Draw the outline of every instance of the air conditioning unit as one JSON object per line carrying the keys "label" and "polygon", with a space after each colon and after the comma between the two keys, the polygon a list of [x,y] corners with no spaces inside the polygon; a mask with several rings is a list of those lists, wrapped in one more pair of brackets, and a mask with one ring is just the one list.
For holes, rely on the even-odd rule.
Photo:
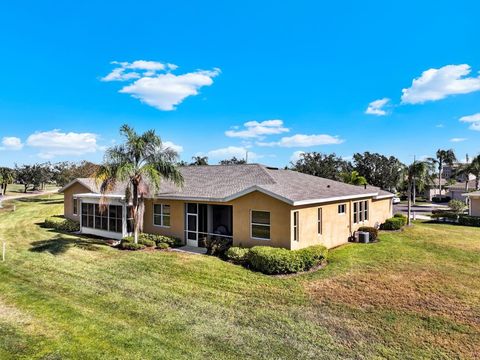
{"label": "air conditioning unit", "polygon": [[362,232],[358,231],[358,241],[361,243],[369,243],[369,239],[370,235],[369,232]]}

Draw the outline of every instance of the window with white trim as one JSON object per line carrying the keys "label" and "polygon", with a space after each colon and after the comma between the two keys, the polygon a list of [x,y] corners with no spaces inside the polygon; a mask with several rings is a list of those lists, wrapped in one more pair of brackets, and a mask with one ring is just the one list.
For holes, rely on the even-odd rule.
{"label": "window with white trim", "polygon": [[338,214],[345,214],[346,212],[346,204],[342,204],[338,205]]}
{"label": "window with white trim", "polygon": [[322,233],[322,208],[318,208],[317,211],[317,231],[320,236]]}
{"label": "window with white trim", "polygon": [[73,198],[73,215],[78,215],[78,200],[77,198]]}
{"label": "window with white trim", "polygon": [[298,211],[294,211],[293,214],[293,236],[294,234],[293,240],[295,241],[299,241],[299,213]]}
{"label": "window with white trim", "polygon": [[154,225],[158,226],[169,227],[170,225],[170,205],[162,204],[154,204],[153,218]]}
{"label": "window with white trim", "polygon": [[270,240],[270,212],[265,211],[261,211],[251,210],[251,237],[257,239]]}
{"label": "window with white trim", "polygon": [[354,202],[353,205],[353,223],[358,224],[356,223],[361,223],[368,220],[369,216],[368,211],[368,200],[363,200],[365,201]]}

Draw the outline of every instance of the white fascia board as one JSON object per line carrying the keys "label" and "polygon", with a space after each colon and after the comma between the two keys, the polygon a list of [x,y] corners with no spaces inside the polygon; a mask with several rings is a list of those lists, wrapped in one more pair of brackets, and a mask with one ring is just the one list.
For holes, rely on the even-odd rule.
{"label": "white fascia board", "polygon": [[335,202],[339,201],[350,200],[368,197],[373,197],[377,195],[379,193],[370,193],[366,194],[352,195],[333,197],[318,199],[309,199],[305,200],[297,201],[292,204],[295,206],[308,205],[312,204],[321,203]]}
{"label": "white fascia board", "polygon": [[394,194],[390,194],[388,195],[378,195],[375,197],[374,198],[375,200],[379,199],[392,198],[396,196]]}
{"label": "white fascia board", "polygon": [[124,199],[125,197],[124,195],[116,194],[104,194],[104,195],[96,193],[82,193],[80,194],[76,194],[72,197],[77,198],[100,198],[104,197],[105,198],[120,199]]}

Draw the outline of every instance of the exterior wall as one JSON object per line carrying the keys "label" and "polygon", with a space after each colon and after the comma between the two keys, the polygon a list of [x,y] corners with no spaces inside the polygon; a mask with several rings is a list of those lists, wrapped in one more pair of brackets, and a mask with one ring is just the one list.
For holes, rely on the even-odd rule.
{"label": "exterior wall", "polygon": [[109,205],[118,205],[122,206],[123,210],[122,228],[122,232],[116,232],[93,228],[84,227],[82,223],[80,214],[81,212],[81,205],[85,203],[94,204],[99,204],[100,202],[98,198],[93,198],[95,199],[84,197],[86,198],[81,198],[78,204],[78,210],[79,214],[78,219],[80,222],[80,228],[81,232],[85,234],[89,234],[106,238],[120,240],[124,237],[128,235],[127,230],[127,225],[125,219],[126,219],[125,215],[127,210],[125,202],[114,199],[109,199],[107,203]]}
{"label": "exterior wall", "polygon": [[[145,204],[143,232],[147,233],[176,237],[184,240],[184,229],[185,219],[184,221],[185,213],[184,206],[185,202],[176,200],[146,199]],[[153,204],[163,204],[170,205],[170,227],[165,227],[154,225],[153,220]]]}
{"label": "exterior wall", "polygon": [[[392,216],[392,203],[390,198],[375,200],[365,198],[324,204],[317,204],[299,207],[292,207],[291,214],[291,220],[292,228],[291,232],[292,244],[292,249],[298,249],[314,245],[323,245],[328,248],[332,248],[347,243],[350,236],[361,226],[377,226]],[[369,220],[354,224],[353,221],[353,202],[368,200],[369,216]],[[293,215],[294,210],[299,212],[299,240],[294,242]],[[322,233],[318,235],[318,209],[322,208]],[[338,205],[345,204],[346,208],[345,214],[338,214]]]}
{"label": "exterior wall", "polygon": [[64,191],[64,216],[69,219],[76,221],[80,221],[80,202],[78,202],[77,213],[79,214],[75,215],[73,213],[73,195],[77,194],[86,193],[90,192],[90,190],[81,184],[77,182],[69,187]]}
{"label": "exterior wall", "polygon": [[480,197],[475,197],[477,198],[471,197],[470,198],[470,215],[475,216],[480,216]]}

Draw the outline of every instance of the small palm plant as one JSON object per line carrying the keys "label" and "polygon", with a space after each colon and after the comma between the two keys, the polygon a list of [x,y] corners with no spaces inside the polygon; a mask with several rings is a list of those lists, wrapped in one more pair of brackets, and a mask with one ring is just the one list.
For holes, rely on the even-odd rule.
{"label": "small palm plant", "polygon": [[358,175],[360,174],[356,171],[353,171],[349,172],[345,172],[341,174],[342,181],[345,183],[355,185],[367,185],[367,181],[365,177]]}
{"label": "small palm plant", "polygon": [[114,189],[117,183],[126,183],[125,196],[127,203],[132,205],[131,208],[134,227],[134,242],[138,244],[138,236],[143,227],[144,204],[145,198],[149,193],[153,194],[158,190],[163,179],[168,180],[179,186],[183,184],[183,178],[176,165],[177,153],[172,149],[164,147],[160,138],[153,129],[139,135],[129,125],[124,125],[120,128],[120,132],[126,139],[124,144],[111,147],[106,150],[104,161],[97,172],[96,177],[99,183],[102,196],[102,204],[106,203],[106,194]]}

